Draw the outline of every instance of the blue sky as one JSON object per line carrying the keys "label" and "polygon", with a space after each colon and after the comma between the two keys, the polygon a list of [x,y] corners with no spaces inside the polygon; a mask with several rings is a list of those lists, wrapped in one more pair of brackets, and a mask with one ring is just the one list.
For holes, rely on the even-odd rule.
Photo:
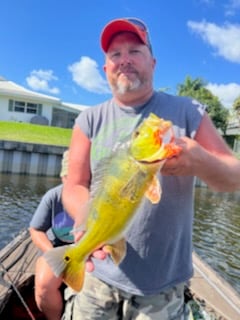
{"label": "blue sky", "polygon": [[202,78],[210,90],[219,97],[224,106],[230,107],[236,97],[240,96],[240,0],[170,0],[166,1],[152,0],[145,1],[125,0],[114,1],[108,0],[13,0],[2,0],[0,7],[0,76],[35,91],[60,98],[63,102],[67,102],[86,105],[95,105],[111,97],[103,70],[104,56],[99,44],[99,37],[103,26],[110,20],[121,17],[138,17],[145,21],[149,29],[154,55],[157,60],[154,82],[155,89],[168,88],[169,92],[175,94],[177,85],[184,82],[185,78],[189,75],[194,79],[198,77]]}

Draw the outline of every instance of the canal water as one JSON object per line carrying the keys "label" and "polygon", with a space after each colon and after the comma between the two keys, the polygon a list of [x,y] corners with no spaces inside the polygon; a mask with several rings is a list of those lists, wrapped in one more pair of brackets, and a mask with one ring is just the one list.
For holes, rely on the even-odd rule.
{"label": "canal water", "polygon": [[[194,247],[195,251],[235,288],[240,294],[240,192],[230,193],[219,193],[213,192],[205,187],[196,187],[195,198],[195,217],[193,239]],[[28,226],[30,219],[42,196],[48,189],[55,186],[60,183],[60,178],[26,176],[7,174],[0,174],[0,249],[13,239],[21,230]]]}

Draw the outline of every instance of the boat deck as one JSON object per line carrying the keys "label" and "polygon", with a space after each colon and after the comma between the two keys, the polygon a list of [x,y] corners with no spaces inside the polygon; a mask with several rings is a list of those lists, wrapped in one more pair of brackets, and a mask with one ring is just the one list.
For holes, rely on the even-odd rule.
{"label": "boat deck", "polygon": [[210,268],[207,264],[202,261],[196,253],[193,253],[194,275],[190,282],[190,288],[194,296],[205,304],[207,309],[212,310],[222,319],[233,320],[240,320],[240,297],[238,293],[221,277]]}
{"label": "boat deck", "polygon": [[9,290],[12,288],[12,283],[14,283],[17,287],[23,283],[27,280],[34,274],[34,270],[36,258],[38,254],[38,250],[36,248],[33,244],[29,235],[28,231],[24,231],[14,240],[5,247],[0,253],[0,305],[3,298],[4,299]]}
{"label": "boat deck", "polygon": [[[28,231],[25,230],[5,247],[0,252],[0,316],[1,320],[16,319],[20,320],[27,319],[47,320],[38,309],[35,303],[34,294],[34,272],[36,259],[39,253],[39,252],[32,242]],[[9,308],[5,308],[8,303],[12,306]],[[25,299],[22,301],[22,296]],[[14,308],[10,308],[13,306],[14,304]]]}
{"label": "boat deck", "polygon": [[[194,271],[194,275],[190,282],[190,290],[193,297],[206,307],[206,310],[212,310],[216,315],[216,319],[227,320],[240,320],[240,295],[205,263],[200,258],[196,253],[193,253]],[[36,259],[38,255],[38,251],[30,239],[29,232],[26,230],[13,241],[3,249],[0,252],[0,315],[10,297],[13,293],[16,295],[14,288],[15,286],[20,292],[21,289],[27,281],[31,281],[33,290],[34,268]],[[39,313],[36,319],[45,319],[36,309],[34,311]],[[26,301],[27,305],[33,305],[34,301]],[[34,299],[34,294],[32,291],[29,299]],[[21,318],[19,313],[16,319],[27,319],[26,317]],[[20,301],[20,297],[16,296],[16,299]]]}

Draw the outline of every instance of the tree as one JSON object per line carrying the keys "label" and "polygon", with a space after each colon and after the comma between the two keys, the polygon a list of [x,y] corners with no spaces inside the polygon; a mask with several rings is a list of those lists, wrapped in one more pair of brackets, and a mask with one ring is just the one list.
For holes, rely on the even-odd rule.
{"label": "tree", "polygon": [[228,111],[220,102],[217,96],[215,96],[206,88],[206,84],[203,79],[199,78],[193,79],[189,76],[187,76],[184,83],[178,85],[177,90],[178,90],[177,94],[181,96],[188,96],[194,98],[206,106],[206,110],[217,128],[221,129],[224,134],[225,134],[227,128],[228,120]]}
{"label": "tree", "polygon": [[233,104],[233,109],[236,113],[238,118],[239,124],[240,122],[240,96],[236,98]]}

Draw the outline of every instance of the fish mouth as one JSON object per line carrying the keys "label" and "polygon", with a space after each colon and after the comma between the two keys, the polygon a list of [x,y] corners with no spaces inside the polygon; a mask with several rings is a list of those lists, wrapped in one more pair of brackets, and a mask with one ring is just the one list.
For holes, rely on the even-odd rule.
{"label": "fish mouth", "polygon": [[148,164],[147,163],[151,164],[160,162],[166,159],[165,144],[161,144],[163,145],[154,153],[149,156],[145,157],[144,157],[141,159],[139,159],[139,162]]}
{"label": "fish mouth", "polygon": [[152,161],[142,160],[137,161],[140,162],[140,163],[148,165],[155,164],[165,161],[167,159],[157,159]]}

